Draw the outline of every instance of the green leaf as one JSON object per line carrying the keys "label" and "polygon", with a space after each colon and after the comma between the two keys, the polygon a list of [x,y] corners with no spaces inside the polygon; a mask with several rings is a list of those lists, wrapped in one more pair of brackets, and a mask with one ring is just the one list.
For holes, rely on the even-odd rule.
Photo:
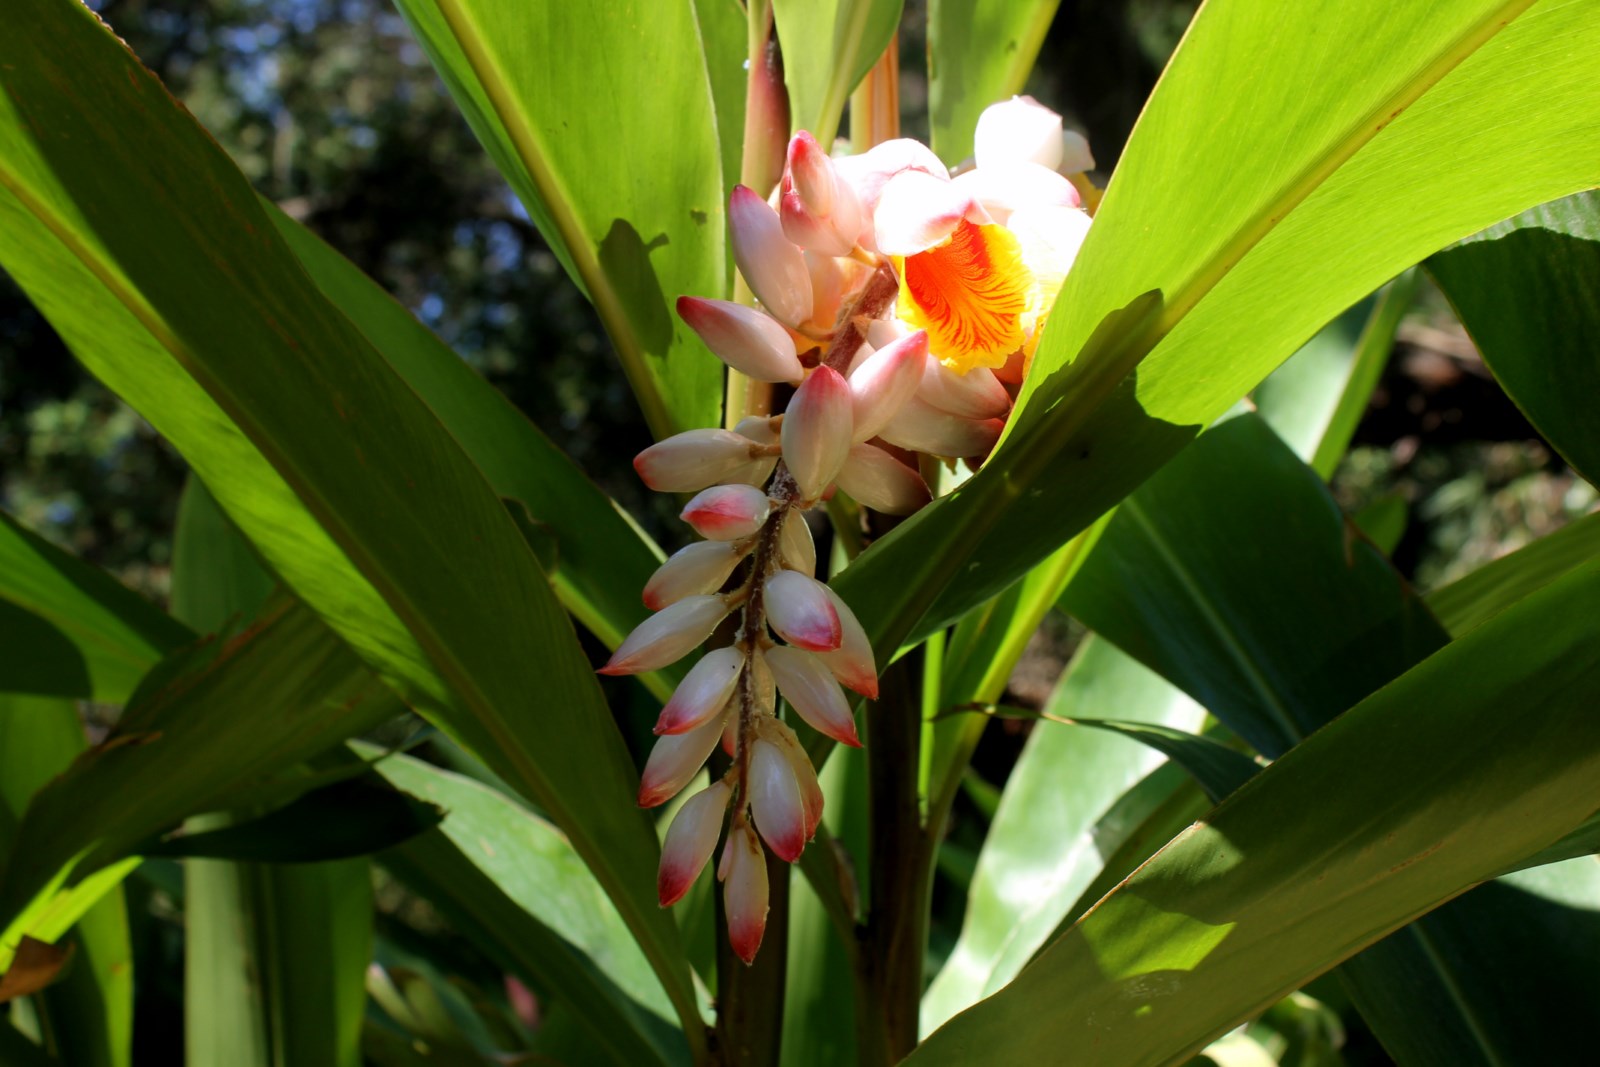
{"label": "green leaf", "polygon": [[1592,399],[1600,390],[1600,365],[1595,358],[1594,338],[1600,330],[1600,191],[1589,191],[1540,206],[1487,229],[1429,258],[1427,265],[1501,385],[1555,450],[1589,481],[1600,484],[1600,426],[1593,417]]}
{"label": "green leaf", "polygon": [[[1043,944],[1090,881],[1100,873],[1102,860],[1120,834],[1140,823],[1171,790],[1169,784],[1146,792],[1141,803],[1108,818],[1122,798],[1165,760],[1158,752],[1109,733],[1048,728],[1034,729],[1008,782],[981,852],[968,897],[967,912],[957,944],[923,997],[923,1030],[931,1029],[1013,978],[1036,949]],[[1191,699],[1101,639],[1092,637],[1082,646],[1045,708],[1051,715],[1109,717],[1191,729],[1200,726],[1205,714]]]}
{"label": "green leaf", "polygon": [[1254,397],[1262,418],[1325,480],[1331,479],[1355,432],[1390,355],[1397,330],[1420,285],[1420,272],[1411,268],[1370,299],[1362,301],[1330,323],[1264,381],[1255,391]]}
{"label": "green leaf", "polygon": [[233,622],[254,617],[267,602],[275,587],[275,579],[263,566],[247,542],[227,518],[203,483],[191,474],[180,497],[175,531],[171,584],[172,615],[202,633],[221,633]]}
{"label": "green leaf", "polygon": [[[1553,584],[1433,656],[1289,752],[1145,864],[1000,993],[953,1020],[907,1060],[916,1066],[969,1061],[975,1049],[992,1058],[1023,1063],[1092,1041],[1103,1063],[1162,1062],[1180,1059],[1329,967],[1445,900],[1561,836],[1597,811],[1593,782],[1600,769],[1600,722],[1590,713],[1600,695],[1600,621],[1591,608],[1600,591],[1600,566],[1590,565]],[[1295,834],[1283,834],[1285,817],[1294,819]]]}
{"label": "green leaf", "polygon": [[1108,731],[1141,743],[1164,755],[1186,770],[1214,802],[1219,802],[1236,790],[1262,769],[1251,758],[1208,737],[1159,724],[1098,719],[1064,718],[1061,723]]}
{"label": "green leaf", "polygon": [[85,753],[35,794],[18,826],[0,880],[0,953],[8,955],[22,933],[58,927],[127,873],[129,849],[189,815],[228,806],[232,796],[351,735],[384,721],[399,710],[390,693],[305,609],[279,602],[267,611],[253,630],[223,643],[211,638],[175,656],[148,679],[105,741]]}
{"label": "green leaf", "polygon": [[1503,610],[1600,554],[1600,514],[1591,514],[1475,570],[1452,583],[1426,595],[1428,606],[1454,637],[1462,637]]}
{"label": "green leaf", "polygon": [[[393,756],[377,765],[377,772],[393,785],[446,808],[448,813],[441,828],[390,850],[379,860],[443,913],[492,958],[539,989],[568,1003],[594,1043],[625,1064],[685,1062],[686,1047],[669,1022],[673,1006],[605,892],[560,831],[516,802],[476,782],[404,756]],[[369,756],[375,751],[366,745],[358,750]]]}
{"label": "green leaf", "polygon": [[[273,223],[319,288],[353,323],[399,375],[420,395],[475,463],[498,495],[525,506],[530,517],[554,538],[555,566],[545,568],[562,602],[578,620],[612,649],[646,616],[639,592],[663,557],[661,550],[543,433],[384,290],[320,239],[276,209],[268,210]],[[656,678],[652,687],[665,699],[672,682]]]}
{"label": "green leaf", "polygon": [[313,863],[363,856],[397,845],[438,825],[445,815],[441,810],[398,791],[358,778],[311,790],[287,805],[258,818],[234,822],[228,826],[168,837],[137,848],[142,856],[194,857],[270,863]]}
{"label": "green leaf", "polygon": [[22,527],[9,515],[0,511],[0,628],[6,633],[6,666],[0,673],[0,691],[89,699],[112,703],[124,702],[142,675],[166,653],[193,638],[183,626],[97,568],[79,560]]}
{"label": "green leaf", "polygon": [[[1502,217],[1591,185],[1600,169],[1600,145],[1589,128],[1600,90],[1584,57],[1600,47],[1600,8],[1551,0],[1463,0],[1446,6],[1397,8],[1384,0],[1318,0],[1288,9],[1270,0],[1237,0],[1203,6],[1145,110],[1055,307],[1007,437],[962,490],[927,507],[861,556],[836,583],[886,656],[909,634],[927,634],[1007,586],[1154,472],[1338,312],[1429,253]],[[1502,161],[1487,181],[1483,160]]]}
{"label": "green leaf", "polygon": [[[400,0],[397,5],[480,139],[553,248],[596,306],[651,428],[658,437],[693,427],[720,425],[722,366],[671,311],[678,295],[724,296],[727,283],[724,241],[725,192],[713,88],[694,4],[631,0],[624,4],[527,4],[503,0]],[[719,46],[708,55],[725,63],[730,50]]]}
{"label": "green leaf", "polygon": [[[1280,753],[1444,644],[1445,634],[1378,551],[1345,522],[1317,474],[1302,464],[1254,416],[1244,416],[1209,431],[1125,503],[1065,599],[1069,607],[1207,706],[1235,731],[1272,756]],[[1449,942],[1458,926],[1432,936],[1441,953],[1419,952],[1416,933],[1385,940],[1362,956],[1363,966],[1345,981],[1362,987],[1370,1001],[1382,1001],[1388,985],[1367,986],[1372,977],[1404,973],[1422,995],[1455,1000],[1474,1010],[1521,1014],[1497,1003],[1482,975],[1453,969],[1453,962],[1472,955]],[[1436,1012],[1405,1015],[1412,1034],[1461,1026]],[[1497,913],[1503,926],[1532,931],[1534,919],[1511,909]],[[1438,912],[1447,925],[1456,907],[1474,908],[1471,896]],[[1526,987],[1541,987],[1547,975],[1534,971],[1521,978]],[[1554,957],[1563,947],[1550,943],[1543,949]],[[1396,1036],[1374,1023],[1382,1040]]]}
{"label": "green leaf", "polygon": [[1409,503],[1403,491],[1395,491],[1378,498],[1350,516],[1350,520],[1360,533],[1384,555],[1391,555],[1403,537],[1409,521]]}
{"label": "green leaf", "polygon": [[1181,687],[1263,754],[1274,757],[1445,643],[1447,636],[1380,552],[1350,527],[1321,480],[1256,416],[1246,414],[1211,429],[1120,506],[1098,546],[1065,594],[1062,605],[1092,628]]}
{"label": "green leaf", "polygon": [[[651,888],[658,847],[634,801],[635,773],[574,632],[524,539],[479,471],[425,404],[343,315],[324,300],[277,234],[238,169],[88,11],[56,0],[24,0],[17,20],[31,31],[0,40],[0,226],[0,259],[87,364],[177,445],[278,575],[336,629],[380,676],[551,813],[617,900],[687,1021],[698,1012],[671,918],[658,909]],[[563,57],[585,56],[602,45],[562,43]],[[657,129],[689,127],[681,113]],[[658,172],[640,188],[667,189]],[[508,31],[495,40],[526,42],[526,35]]]}
{"label": "green leaf", "polygon": [[981,0],[929,0],[927,16],[928,106],[932,149],[948,163],[956,164],[973,154],[973,130],[983,108],[1021,92],[1042,46],[1061,0],[1012,0],[1006,3],[986,3]]}
{"label": "green leaf", "polygon": [[[1357,1008],[1398,1063],[1428,1067],[1461,1067],[1468,1064],[1581,1063],[1593,1043],[1586,1018],[1597,993],[1594,962],[1600,952],[1600,860],[1587,856],[1498,878],[1412,924],[1340,966],[1339,973]],[[1447,985],[1433,980],[1436,969],[1457,977]]]}
{"label": "green leaf", "polygon": [[[63,1062],[88,1067],[126,1067],[132,1062],[133,964],[126,907],[121,890],[115,888],[82,914],[69,938],[75,952],[64,977],[43,991],[35,1001],[47,1030]],[[67,767],[87,745],[74,701],[0,694],[0,853],[11,850],[18,826],[31,796]],[[10,1062],[8,1050],[0,1049],[0,1059]],[[94,571],[97,580],[110,581]]]}
{"label": "green leaf", "polygon": [[771,0],[782,54],[784,75],[789,92],[793,129],[810,131],[824,146],[832,144],[846,103],[852,91],[882,55],[898,31],[904,0]]}

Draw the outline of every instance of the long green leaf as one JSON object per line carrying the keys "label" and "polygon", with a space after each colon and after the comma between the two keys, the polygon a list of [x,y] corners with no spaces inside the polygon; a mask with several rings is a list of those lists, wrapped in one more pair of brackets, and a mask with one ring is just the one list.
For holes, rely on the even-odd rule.
{"label": "long green leaf", "polygon": [[[1270,0],[1228,0],[1203,6],[1143,114],[1059,299],[1005,440],[964,488],[916,515],[856,561],[836,583],[886,655],[910,632],[928,633],[1008,585],[1157,469],[1339,311],[1436,249],[1509,214],[1592,185],[1600,172],[1600,138],[1594,137],[1600,87],[1585,57],[1600,48],[1600,7],[1561,0],[1458,0],[1448,5],[1397,6],[1382,0],[1319,0],[1287,8]],[[1483,160],[1505,161],[1487,181]]]}
{"label": "long green leaf", "polygon": [[[126,907],[121,889],[114,889],[80,917],[69,940],[77,947],[65,978],[41,992],[37,1002],[52,1045],[63,1062],[86,1067],[126,1067],[132,1062],[133,966]],[[76,705],[68,700],[0,694],[0,851],[9,851],[15,842],[17,827],[32,795],[68,766],[87,745]]]}
{"label": "long green leaf", "polygon": [[268,210],[275,226],[318,286],[421,397],[461,445],[501,497],[520,501],[556,541],[556,564],[548,574],[563,603],[576,618],[612,649],[646,616],[639,593],[662,557],[661,551],[544,434],[384,290],[320,239],[276,209]]}
{"label": "long green leaf", "polygon": [[[1043,944],[1100,868],[1118,830],[1138,823],[1148,811],[1132,817],[1124,810],[1113,827],[1106,820],[1120,799],[1164,761],[1164,757],[1142,745],[1111,734],[1049,727],[1034,730],[1008,782],[979,859],[969,892],[967,912],[957,944],[923,998],[922,1027],[928,1031],[1013,978],[1031,953]],[[1104,641],[1092,637],[1079,651],[1045,709],[1052,714],[1139,721],[1193,730],[1201,724],[1205,711],[1182,693]],[[1165,795],[1159,788],[1149,799],[1154,804]]]}
{"label": "long green leaf", "polygon": [[986,106],[1021,92],[1041,48],[1061,0],[930,0],[927,13],[928,105],[932,149],[951,165],[959,162],[973,153],[973,132],[978,116]]}
{"label": "long green leaf", "polygon": [[30,30],[0,39],[0,231],[0,258],[86,363],[177,444],[276,572],[383,677],[552,813],[619,903],[687,1021],[698,1016],[673,924],[652,899],[657,843],[633,802],[634,772],[570,625],[522,535],[478,470],[419,398],[346,319],[323,299],[278,236],[242,176],[186,114],[83,8],[61,0],[25,0],[19,23]]}
{"label": "long green leaf", "polygon": [[[1211,430],[1126,501],[1065,600],[1069,608],[1189,693],[1264,753],[1276,756],[1446,643],[1445,633],[1373,546],[1349,529],[1315,471],[1304,465],[1255,416],[1244,416]],[[1458,962],[1478,957],[1452,942],[1461,928],[1455,909],[1476,909],[1475,893],[1422,920],[1420,929],[1385,940],[1362,955],[1358,969],[1340,975],[1374,1004],[1390,996],[1393,976],[1404,973],[1418,994],[1463,1005],[1460,1012],[1391,1013],[1373,1024],[1381,1040],[1404,1045],[1431,1031],[1469,1032],[1472,1013],[1493,1009],[1510,1022],[1529,1014],[1525,1024],[1556,1034],[1561,1024],[1501,1005],[1489,972],[1459,969]],[[1525,954],[1560,956],[1562,944],[1540,944],[1533,915],[1520,915],[1513,900],[1504,903],[1497,922],[1527,938]],[[1552,972],[1533,968],[1520,977],[1525,989],[1542,991]]]}
{"label": "long green leaf", "polygon": [[558,830],[511,799],[473,781],[404,756],[393,756],[379,763],[377,772],[392,784],[446,808],[449,813],[441,829],[388,851],[380,861],[436,906],[481,949],[539,989],[568,1003],[594,1043],[625,1063],[675,1063],[685,1060],[686,1046],[668,1021],[673,1007],[604,891]]}
{"label": "long green leaf", "polygon": [[1429,593],[1426,598],[1429,607],[1455,638],[1463,636],[1505,608],[1600,554],[1600,514],[1592,514],[1483,566],[1448,585]]}
{"label": "long green leaf", "polygon": [[1259,417],[1244,414],[1209,431],[1124,503],[1062,600],[1068,611],[1182,688],[1263,754],[1274,757],[1445,643],[1447,636],[1382,555],[1349,526],[1317,474],[1301,462]]}
{"label": "long green leaf", "polygon": [[823,145],[831,145],[850,94],[896,36],[904,0],[771,0],[783,57],[785,80],[789,90],[791,116],[794,128],[809,130]]}
{"label": "long green leaf", "polygon": [[126,874],[129,849],[189,815],[225,807],[260,781],[392,716],[399,709],[392,697],[312,613],[280,601],[249,631],[225,642],[209,639],[172,657],[146,681],[107,740],[86,752],[34,796],[20,822],[0,879],[0,952],[8,956],[21,934],[43,925],[54,929]]}
{"label": "long green leaf", "polygon": [[[907,1061],[921,1066],[968,1061],[977,1049],[992,1058],[1024,1062],[1074,1048],[1092,1048],[1099,1063],[1163,1063],[1181,1059],[1314,976],[1445,900],[1567,832],[1600,808],[1592,785],[1600,766],[1600,722],[1590,712],[1600,698],[1600,619],[1591,608],[1600,591],[1600,566],[1590,565],[1553,584],[1433,656],[1275,762],[1202,822],[1179,836],[1051,946],[1005,990],[953,1020]],[[1283,834],[1286,813],[1294,818],[1296,833]]]}
{"label": "long green leaf", "polygon": [[1413,301],[1420,284],[1420,272],[1412,268],[1371,298],[1363,301],[1333,321],[1260,384],[1253,395],[1259,411],[1276,432],[1325,480],[1330,478],[1345,453],[1389,357],[1401,320]]}
{"label": "long green leaf", "polygon": [[722,367],[670,310],[679,294],[722,296],[726,282],[723,215],[725,203],[718,126],[706,56],[726,60],[730,48],[703,49],[694,3],[633,0],[619,4],[530,4],[507,0],[399,0],[398,5],[476,133],[600,315],[655,435],[720,423]]}
{"label": "long green leaf", "polygon": [[1500,384],[1557,451],[1589,481],[1600,484],[1600,426],[1588,401],[1600,391],[1600,362],[1595,359],[1595,338],[1600,329],[1600,191],[1590,191],[1540,206],[1486,230],[1428,259],[1427,267],[1455,309]]}
{"label": "long green leaf", "polygon": [[0,613],[6,636],[6,664],[0,672],[0,691],[92,699],[116,704],[125,701],[142,675],[166,653],[192,639],[191,632],[102,571],[75,558],[22,527],[9,515],[0,511]]}

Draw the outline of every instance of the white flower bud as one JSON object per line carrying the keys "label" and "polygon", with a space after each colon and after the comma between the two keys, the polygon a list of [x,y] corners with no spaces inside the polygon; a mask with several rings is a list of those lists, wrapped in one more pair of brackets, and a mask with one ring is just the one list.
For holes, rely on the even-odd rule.
{"label": "white flower bud", "polygon": [[727,706],[745,666],[745,657],[742,651],[732,646],[709,651],[684,677],[663,709],[655,729],[655,734],[681,734],[697,728],[709,719],[720,714]]}
{"label": "white flower bud", "polygon": [[776,633],[791,644],[810,651],[831,651],[840,648],[842,633],[840,618],[826,586],[812,578],[793,570],[782,570],[766,579],[764,587],[764,603],[768,623]]}
{"label": "white flower bud", "polygon": [[1061,116],[1028,96],[1016,96],[1009,100],[989,106],[980,115],[974,130],[974,154],[978,168],[1003,168],[1020,162],[1031,162],[1055,171],[1061,164],[1063,157],[1063,132]]}
{"label": "white flower bud", "polygon": [[677,301],[676,308],[680,318],[696,332],[715,355],[729,366],[753,379],[766,382],[798,382],[805,372],[797,357],[794,340],[781,324],[759,310],[727,301],[682,296]]}
{"label": "white flower bud", "polygon": [[810,279],[801,250],[785,236],[778,214],[759,196],[743,185],[734,187],[727,218],[737,267],[750,289],[772,315],[787,325],[796,326],[811,316],[813,296]]}
{"label": "white flower bud", "polygon": [[719,781],[691,797],[676,814],[665,838],[658,874],[658,896],[662,907],[671,906],[685,894],[704,868],[715,848],[732,790],[727,783]]}
{"label": "white flower bud", "polygon": [[711,540],[729,541],[750,536],[759,530],[770,514],[771,502],[763,489],[745,484],[714,486],[699,493],[689,501],[679,516],[702,536]]}
{"label": "white flower bud", "polygon": [[775,646],[764,653],[767,665],[776,680],[779,692],[801,718],[820,733],[852,747],[861,747],[850,705],[839,684],[826,665],[817,655],[794,648]]}
{"label": "white flower bud", "polygon": [[865,507],[887,514],[904,515],[913,513],[931,500],[931,493],[920,473],[910,468],[881,448],[863,443],[852,447],[849,457],[837,477],[838,487]]}
{"label": "white flower bud", "polygon": [[801,505],[806,506],[820,497],[834,479],[849,450],[852,433],[852,394],[846,380],[829,366],[820,366],[813,372],[794,394],[785,413],[781,433],[783,458],[800,491]]}
{"label": "white flower bud", "polygon": [[743,435],[723,429],[696,429],[673,435],[647,448],[634,458],[634,468],[648,487],[659,492],[696,492],[745,472],[759,458],[755,453],[759,447]]}
{"label": "white flower bud", "polygon": [[875,351],[852,370],[849,381],[852,398],[852,441],[862,442],[874,437],[898,412],[907,399],[918,390],[928,362],[926,331],[918,330]]}
{"label": "white flower bud", "polygon": [[658,611],[688,596],[714,593],[720,590],[738,563],[749,551],[753,545],[714,541],[699,541],[691,544],[678,551],[656,570],[643,590],[643,603],[653,611]]}
{"label": "white flower bud", "polygon": [[609,675],[626,675],[655,670],[675,662],[703,642],[730,610],[724,597],[714,595],[686,596],[651,616],[632,631],[598,673]]}

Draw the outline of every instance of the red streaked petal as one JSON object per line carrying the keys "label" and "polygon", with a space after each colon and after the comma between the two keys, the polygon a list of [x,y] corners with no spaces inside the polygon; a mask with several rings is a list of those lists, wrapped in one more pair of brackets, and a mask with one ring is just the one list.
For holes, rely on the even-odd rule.
{"label": "red streaked petal", "polygon": [[1004,227],[978,225],[962,220],[955,225],[947,242],[904,259],[898,308],[901,319],[928,332],[930,350],[951,368],[961,372],[976,366],[999,367],[1024,341],[1020,317],[1027,308],[1033,279],[1023,263],[1018,238]]}

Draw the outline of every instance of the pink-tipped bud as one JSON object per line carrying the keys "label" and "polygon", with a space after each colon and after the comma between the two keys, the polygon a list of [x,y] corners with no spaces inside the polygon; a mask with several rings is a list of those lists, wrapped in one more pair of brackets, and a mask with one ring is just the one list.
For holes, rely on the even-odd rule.
{"label": "pink-tipped bud", "polygon": [[674,663],[703,642],[729,611],[729,605],[720,595],[687,596],[651,616],[632,631],[598,673],[609,675],[629,675],[658,669]]}
{"label": "pink-tipped bud", "polygon": [[838,372],[825,365],[817,368],[794,394],[785,413],[781,434],[783,458],[800,491],[802,507],[818,499],[836,476],[848,453],[852,437],[852,395],[848,383]]}
{"label": "pink-tipped bud", "polygon": [[794,340],[781,324],[759,310],[727,301],[681,296],[675,305],[680,318],[696,332],[715,355],[729,366],[753,379],[766,382],[797,382],[805,375],[796,353]]}
{"label": "pink-tipped bud", "polygon": [[777,746],[789,763],[800,789],[806,820],[805,833],[808,841],[813,837],[822,817],[824,805],[824,797],[813,766],[808,755],[792,729],[785,723],[773,718],[761,718],[757,723],[762,739]]}
{"label": "pink-tipped bud", "polygon": [[770,514],[771,502],[763,489],[745,484],[714,486],[701,492],[691,499],[679,516],[694,528],[697,533],[711,540],[728,541],[750,536],[759,530]]}
{"label": "pink-tipped bud", "polygon": [[708,652],[684,677],[665,706],[654,729],[657,735],[672,735],[685,733],[698,727],[726,708],[745,665],[745,655],[738,648],[726,647]]}
{"label": "pink-tipped bud", "polygon": [[797,647],[811,651],[831,651],[840,648],[843,634],[840,617],[827,587],[814,579],[797,571],[782,570],[765,580],[764,600],[768,622],[782,638]]}
{"label": "pink-tipped bud", "polygon": [[800,510],[794,509],[787,514],[780,531],[780,561],[783,567],[800,572],[811,578],[816,573],[816,548],[809,526]]}
{"label": "pink-tipped bud", "polygon": [[810,278],[801,250],[785,236],[778,214],[758,194],[740,184],[733,190],[728,215],[731,240],[737,267],[750,289],[772,315],[785,324],[796,327],[812,314],[812,292]]}
{"label": "pink-tipped bud", "polygon": [[1011,408],[1011,398],[992,370],[980,366],[962,374],[947,367],[940,361],[930,357],[916,392],[917,398],[931,407],[965,419],[982,420],[1005,417]]}
{"label": "pink-tipped bud", "polygon": [[929,362],[927,333],[919,330],[891,342],[874,352],[852,370],[849,381],[852,398],[852,440],[858,443],[876,436],[918,389]]}
{"label": "pink-tipped bud", "polygon": [[715,848],[732,790],[727,783],[719,781],[690,798],[676,814],[665,838],[658,874],[658,896],[662,907],[670,906],[683,897],[705,866]]}
{"label": "pink-tipped bud", "polygon": [[765,651],[766,663],[776,680],[779,691],[801,718],[820,733],[851,747],[861,747],[850,705],[839,684],[823,661],[814,654],[782,646],[776,646]]}
{"label": "pink-tipped bud", "polygon": [[909,515],[931,501],[931,493],[920,473],[907,466],[886,451],[871,444],[859,444],[852,447],[850,454],[837,479],[837,486],[863,506],[889,515]]}
{"label": "pink-tipped bud", "polygon": [[778,748],[767,740],[759,739],[753,743],[749,766],[750,801],[757,827],[762,837],[775,854],[787,862],[794,863],[803,851],[807,839],[805,810],[799,786],[789,762]]}
{"label": "pink-tipped bud", "polygon": [[638,805],[642,808],[655,807],[674,796],[685,787],[704,764],[722,736],[725,715],[714,715],[697,728],[686,733],[660,736],[652,749],[641,777]]}
{"label": "pink-tipped bud", "polygon": [[879,435],[884,441],[907,450],[948,457],[963,457],[984,456],[994,447],[1004,426],[1003,419],[978,420],[964,419],[930,406],[917,396],[912,396]]}
{"label": "pink-tipped bud", "polygon": [[719,867],[719,875],[724,881],[724,899],[730,946],[747,965],[753,961],[762,941],[768,908],[768,882],[765,857],[754,831],[747,824],[731,830],[725,843],[723,859]]}
{"label": "pink-tipped bud", "polygon": [[696,429],[673,435],[645,449],[634,460],[634,468],[648,487],[659,492],[696,492],[740,474],[758,458],[759,446],[743,435],[723,429]]}
{"label": "pink-tipped bud", "polygon": [[822,653],[818,656],[839,681],[848,688],[871,699],[878,697],[878,681],[872,647],[861,625],[848,605],[830,588],[824,587],[840,620],[842,636],[840,647],[835,651]]}
{"label": "pink-tipped bud", "polygon": [[808,132],[801,131],[790,141],[785,172],[780,188],[780,210],[784,234],[796,245],[832,257],[846,256],[853,250],[861,228],[861,210],[853,189],[839,177],[833,162]]}
{"label": "pink-tipped bud", "polygon": [[643,589],[643,603],[653,611],[658,611],[689,596],[709,594],[719,591],[737,564],[753,547],[749,542],[742,545],[733,542],[701,541],[686,546],[673,555],[655,571]]}

